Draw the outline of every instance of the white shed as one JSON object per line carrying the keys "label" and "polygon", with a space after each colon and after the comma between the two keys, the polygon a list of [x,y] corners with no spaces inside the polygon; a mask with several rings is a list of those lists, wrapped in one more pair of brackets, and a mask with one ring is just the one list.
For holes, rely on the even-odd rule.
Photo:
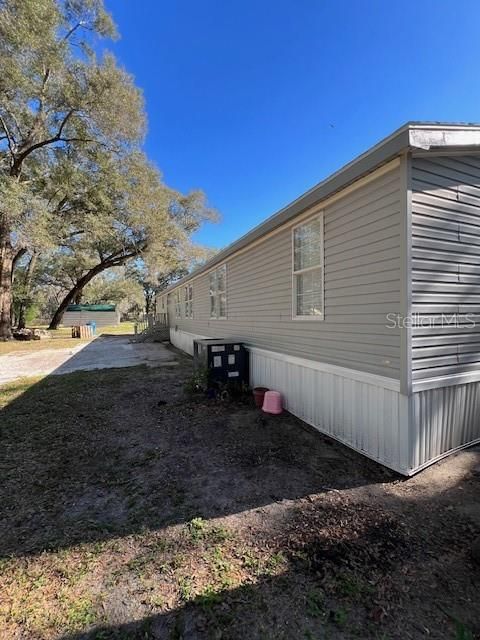
{"label": "white shed", "polygon": [[112,304],[100,304],[94,305],[90,304],[72,304],[68,306],[63,318],[63,326],[73,326],[84,325],[90,322],[95,322],[97,327],[116,325],[120,324],[120,313],[116,309],[116,305]]}

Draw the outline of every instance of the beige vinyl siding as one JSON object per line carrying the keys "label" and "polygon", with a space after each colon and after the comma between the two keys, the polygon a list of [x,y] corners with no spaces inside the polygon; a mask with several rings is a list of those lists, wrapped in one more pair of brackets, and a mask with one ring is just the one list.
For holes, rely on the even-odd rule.
{"label": "beige vinyl siding", "polygon": [[296,356],[399,379],[400,338],[398,330],[387,328],[386,314],[400,312],[400,176],[398,167],[336,201],[326,208],[324,219],[325,319],[292,320],[292,228],[296,222],[227,260],[227,319],[210,319],[209,308],[209,273],[193,278],[194,319],[174,318],[174,292],[169,295],[170,325],[187,332],[215,337],[237,337],[255,346]]}
{"label": "beige vinyl siding", "polygon": [[[440,156],[435,158],[414,157],[412,163],[412,288],[413,313],[418,313],[423,323],[435,321],[436,327],[414,327],[412,333],[413,356],[412,361],[414,388],[427,379],[480,371],[480,248],[480,156]],[[459,326],[439,326],[443,314],[459,319]],[[478,326],[470,327],[466,314],[472,314]]]}

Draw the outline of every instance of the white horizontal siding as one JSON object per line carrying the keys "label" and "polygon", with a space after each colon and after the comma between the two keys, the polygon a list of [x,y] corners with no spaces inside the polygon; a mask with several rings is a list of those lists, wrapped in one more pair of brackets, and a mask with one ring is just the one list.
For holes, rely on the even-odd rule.
{"label": "white horizontal siding", "polygon": [[97,327],[116,325],[120,323],[120,317],[117,311],[82,312],[81,312],[72,311],[70,312],[65,312],[63,317],[62,324],[67,327],[73,326],[84,325],[88,322],[91,321],[95,322]]}
{"label": "white horizontal siding", "polygon": [[209,274],[193,279],[193,319],[174,317],[174,293],[169,295],[169,317],[171,326],[191,333],[216,337],[234,337],[261,348],[399,379],[399,332],[386,327],[386,314],[399,312],[400,282],[400,177],[398,167],[334,202],[325,209],[325,317],[324,321],[292,320],[292,269],[291,226],[227,260],[227,320],[212,320],[209,316]]}

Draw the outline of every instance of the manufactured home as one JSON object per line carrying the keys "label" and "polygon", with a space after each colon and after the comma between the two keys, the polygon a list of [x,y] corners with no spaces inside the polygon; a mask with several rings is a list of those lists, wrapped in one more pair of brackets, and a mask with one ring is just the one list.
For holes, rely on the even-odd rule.
{"label": "manufactured home", "polygon": [[243,341],[250,351],[251,386],[265,386],[282,392],[287,410],[326,434],[404,475],[411,475],[455,450],[480,441],[480,125],[408,123],[226,248],[201,267],[169,288],[158,299],[159,309],[168,316],[171,343],[191,354],[195,338],[232,338]]}

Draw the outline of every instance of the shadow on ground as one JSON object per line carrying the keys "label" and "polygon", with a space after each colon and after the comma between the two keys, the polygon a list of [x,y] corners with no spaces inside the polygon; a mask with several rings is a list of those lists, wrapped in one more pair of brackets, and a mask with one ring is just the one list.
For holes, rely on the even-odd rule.
{"label": "shadow on ground", "polygon": [[171,351],[178,363],[177,367],[134,367],[51,376],[29,387],[22,380],[5,389],[0,413],[1,463],[0,547],[3,589],[10,603],[6,620],[19,634],[10,637],[74,640],[144,639],[345,638],[472,638],[478,633],[480,576],[470,557],[470,546],[480,527],[478,504],[479,475],[472,471],[479,461],[478,453],[466,453],[460,470],[449,459],[408,481],[321,435],[292,416],[266,417],[255,410],[250,400],[228,404],[185,396],[184,385],[191,372],[191,360]]}
{"label": "shadow on ground", "polygon": [[45,378],[8,403],[0,412],[0,433],[5,456],[1,471],[2,495],[0,534],[0,555],[39,553],[44,550],[131,533],[146,527],[153,529],[189,520],[198,515],[209,518],[235,513],[285,499],[293,499],[332,488],[342,489],[374,483],[398,480],[399,476],[325,438],[290,415],[266,418],[255,412],[250,404],[235,406],[186,399],[182,386],[190,371],[190,360],[177,355],[181,364],[172,370],[141,367],[103,371],[81,372]]}

